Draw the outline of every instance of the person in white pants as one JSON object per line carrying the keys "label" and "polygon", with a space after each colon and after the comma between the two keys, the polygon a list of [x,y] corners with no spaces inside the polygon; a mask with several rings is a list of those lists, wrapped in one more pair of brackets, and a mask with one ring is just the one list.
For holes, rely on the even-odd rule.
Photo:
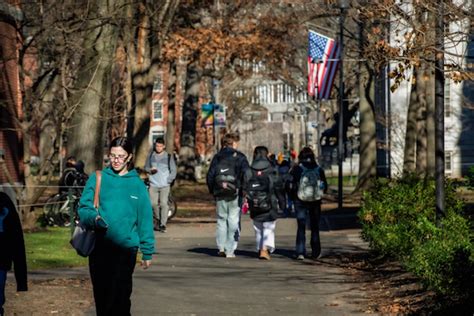
{"label": "person in white pants", "polygon": [[275,249],[275,231],[278,208],[278,204],[276,194],[276,189],[280,180],[276,169],[268,158],[268,149],[264,146],[257,146],[254,151],[252,164],[247,170],[244,176],[244,191],[250,215],[253,220],[253,226],[255,231],[256,241],[256,247],[259,259],[270,260],[270,255]]}

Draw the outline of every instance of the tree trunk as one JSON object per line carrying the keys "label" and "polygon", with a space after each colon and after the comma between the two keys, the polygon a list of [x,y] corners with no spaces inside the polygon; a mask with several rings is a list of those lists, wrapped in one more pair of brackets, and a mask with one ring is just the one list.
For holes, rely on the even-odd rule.
{"label": "tree trunk", "polygon": [[417,76],[416,95],[418,103],[417,120],[417,129],[416,136],[417,134],[416,147],[416,172],[418,175],[425,176],[427,171],[427,129],[426,120],[427,110],[426,93],[426,89],[427,81],[424,75],[426,68],[426,64],[422,62],[421,70],[417,72]]}
{"label": "tree trunk", "polygon": [[405,136],[404,158],[403,169],[404,174],[415,173],[416,151],[417,127],[417,116],[419,104],[418,103],[416,90],[417,92],[418,78],[418,69],[414,68],[412,76],[412,85],[410,95],[410,100],[408,108],[407,117],[407,122]]}
{"label": "tree trunk", "polygon": [[376,127],[374,105],[374,76],[370,71],[368,65],[365,65],[364,70],[359,81],[359,91],[360,99],[359,103],[360,119],[360,144],[359,175],[358,182],[355,191],[365,188],[370,184],[370,180],[376,177],[377,171],[376,165],[377,163],[376,140]]}
{"label": "tree trunk", "polygon": [[[371,179],[376,177],[377,173],[377,161],[376,138],[376,121],[374,104],[375,96],[375,88],[374,75],[368,63],[364,62],[359,65],[359,73],[360,77],[358,83],[359,94],[360,130],[360,144],[359,173],[358,182],[356,186],[355,191],[368,187]],[[363,57],[365,39],[364,35],[365,23],[361,22],[359,25],[359,42],[360,56]]]}
{"label": "tree trunk", "polygon": [[[135,28],[131,28],[131,31],[136,33],[138,38],[130,37],[134,39],[130,44],[129,48],[130,56],[129,68],[131,72],[132,82],[132,90],[134,94],[132,97],[132,112],[129,118],[134,121],[129,124],[129,134],[133,133],[133,137],[136,145],[135,152],[135,165],[142,167],[144,166],[149,149],[149,134],[151,115],[151,105],[152,89],[160,66],[159,59],[162,44],[167,33],[179,3],[179,1],[168,0],[160,3],[158,8],[152,3],[143,0],[138,5],[138,10],[136,14],[139,20]],[[153,12],[152,16],[149,12]],[[136,15],[132,14],[132,18]],[[160,32],[156,32],[159,28]]]}
{"label": "tree trunk", "polygon": [[195,174],[196,157],[195,153],[196,137],[196,127],[199,105],[200,85],[202,74],[202,70],[198,68],[195,64],[190,64],[187,69],[184,102],[182,116],[181,143],[179,154],[180,158],[178,168],[178,178],[188,180],[196,181]]}
{"label": "tree trunk", "polygon": [[86,28],[91,30],[86,35],[85,44],[86,50],[81,62],[81,66],[78,72],[77,87],[72,99],[77,108],[74,114],[67,144],[68,154],[73,155],[85,162],[86,172],[90,173],[94,170],[101,168],[103,164],[103,157],[105,141],[105,123],[102,117],[109,107],[110,100],[108,96],[111,86],[111,70],[114,59],[115,49],[118,33],[118,29],[115,23],[104,23],[111,12],[117,12],[123,4],[118,0],[114,1],[100,0],[90,4],[94,7],[88,12],[93,12],[97,16],[90,16]]}
{"label": "tree trunk", "polygon": [[168,94],[168,108],[166,136],[166,148],[168,153],[173,153],[175,149],[175,143],[174,145],[176,127],[175,123],[176,105],[176,93],[177,77],[176,62],[172,62],[170,65],[169,75]]}

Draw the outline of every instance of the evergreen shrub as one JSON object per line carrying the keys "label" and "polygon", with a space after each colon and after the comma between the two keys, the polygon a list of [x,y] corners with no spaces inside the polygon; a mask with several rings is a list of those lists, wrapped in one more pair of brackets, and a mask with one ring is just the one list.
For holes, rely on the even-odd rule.
{"label": "evergreen shrub", "polygon": [[362,238],[369,242],[370,247],[380,255],[395,258],[401,262],[407,270],[420,277],[424,284],[441,294],[451,294],[468,295],[472,294],[472,284],[474,284],[474,256],[473,233],[468,220],[462,215],[463,205],[462,201],[457,198],[453,185],[447,180],[445,190],[446,204],[444,216],[437,222],[435,209],[436,201],[436,192],[434,180],[420,179],[413,174],[390,182],[376,180],[371,190],[364,193],[362,205],[359,215],[362,226]]}

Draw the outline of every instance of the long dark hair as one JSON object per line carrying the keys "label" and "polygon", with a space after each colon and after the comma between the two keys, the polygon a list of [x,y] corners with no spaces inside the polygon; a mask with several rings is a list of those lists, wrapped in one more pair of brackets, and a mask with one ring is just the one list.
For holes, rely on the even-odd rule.
{"label": "long dark hair", "polygon": [[265,158],[266,159],[268,159],[268,154],[269,152],[267,147],[263,146],[256,146],[253,153],[253,160]]}
{"label": "long dark hair", "polygon": [[300,163],[305,162],[311,162],[315,163],[315,155],[313,151],[310,147],[304,147],[300,152],[298,156],[298,159]]}
{"label": "long dark hair", "polygon": [[[131,139],[130,139],[126,137],[116,137],[116,138],[112,140],[109,146],[109,151],[110,151],[112,147],[121,147],[126,151],[128,155],[133,154],[134,145]],[[133,160],[132,158],[128,163],[127,166],[128,170],[129,170],[133,169],[134,165]]]}

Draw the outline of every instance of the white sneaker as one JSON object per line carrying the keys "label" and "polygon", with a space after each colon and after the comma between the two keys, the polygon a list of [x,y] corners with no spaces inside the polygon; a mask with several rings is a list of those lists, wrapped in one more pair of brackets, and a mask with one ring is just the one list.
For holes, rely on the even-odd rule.
{"label": "white sneaker", "polygon": [[305,259],[304,255],[301,255],[301,254],[297,256],[296,260],[304,260]]}
{"label": "white sneaker", "polygon": [[226,258],[235,258],[236,257],[234,253],[230,254],[226,254]]}

